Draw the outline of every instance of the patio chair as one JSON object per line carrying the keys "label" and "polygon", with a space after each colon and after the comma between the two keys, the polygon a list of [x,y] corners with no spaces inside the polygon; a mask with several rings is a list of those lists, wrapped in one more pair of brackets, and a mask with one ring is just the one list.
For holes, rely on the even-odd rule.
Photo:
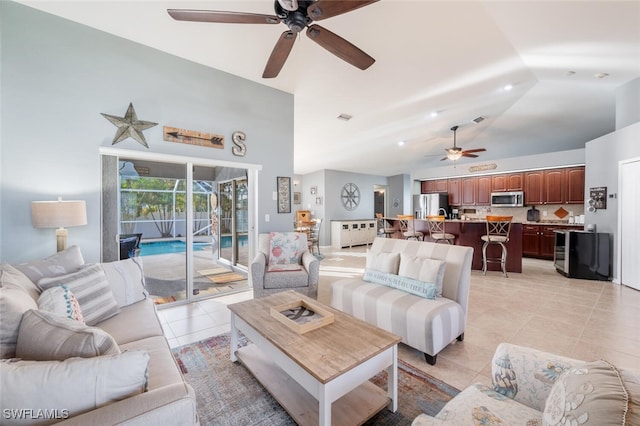
{"label": "patio chair", "polygon": [[140,251],[140,247],[139,247],[142,235],[142,232],[137,234],[119,234],[120,256],[120,260],[124,260],[133,257],[139,256]]}

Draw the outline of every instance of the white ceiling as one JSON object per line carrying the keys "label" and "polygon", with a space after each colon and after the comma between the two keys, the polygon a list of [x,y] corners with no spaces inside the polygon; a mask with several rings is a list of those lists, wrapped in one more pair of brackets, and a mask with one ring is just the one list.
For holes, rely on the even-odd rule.
{"label": "white ceiling", "polygon": [[[167,15],[166,8],[201,9],[273,14],[273,1],[238,0],[232,1],[41,1],[21,0],[21,3],[295,95],[295,137],[294,170],[298,175],[326,169],[390,176],[432,166],[441,166],[444,149],[453,145],[452,125],[459,125],[456,142],[465,149],[486,148],[479,161],[582,148],[586,142],[614,130],[616,88],[640,76],[640,1],[601,1],[587,2],[429,1],[385,0],[318,23],[375,57],[376,63],[363,72],[330,54],[301,33],[282,71],[276,79],[261,79],[264,66],[280,34],[287,29],[285,25],[256,25],[177,22]],[[337,119],[341,112],[354,116],[348,123]],[[486,119],[478,125],[470,121],[480,115]],[[593,74],[605,72],[610,76],[599,80]],[[509,92],[503,89],[508,83],[514,86]],[[478,161],[464,158],[458,162]]]}

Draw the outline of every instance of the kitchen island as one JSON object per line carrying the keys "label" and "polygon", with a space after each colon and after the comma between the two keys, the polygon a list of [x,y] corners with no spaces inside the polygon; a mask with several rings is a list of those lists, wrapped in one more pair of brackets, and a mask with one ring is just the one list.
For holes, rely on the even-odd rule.
{"label": "kitchen island", "polygon": [[[480,237],[486,234],[487,229],[485,220],[461,220],[454,219],[450,220],[446,220],[446,232],[456,235],[454,242],[457,245],[473,247],[474,251],[472,265],[472,270],[482,270],[482,248],[483,242]],[[506,245],[507,249],[507,261],[506,268],[507,272],[522,273],[523,243],[523,230],[522,223],[518,222],[513,222],[511,228],[509,241]],[[434,241],[429,237],[428,222],[425,220],[415,219],[415,230],[425,233],[424,241]],[[390,218],[384,217],[388,224],[399,231],[392,235],[396,238],[403,238],[399,228],[399,222],[397,218]],[[487,255],[491,258],[500,257],[501,253],[499,246],[492,244],[487,249]],[[501,271],[501,267],[499,263],[488,263],[488,271]]]}

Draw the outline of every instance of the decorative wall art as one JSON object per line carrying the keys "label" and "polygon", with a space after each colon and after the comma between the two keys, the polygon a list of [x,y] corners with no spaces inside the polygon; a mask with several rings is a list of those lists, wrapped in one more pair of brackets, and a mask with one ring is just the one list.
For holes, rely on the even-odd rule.
{"label": "decorative wall art", "polygon": [[288,177],[277,177],[277,193],[278,213],[291,213],[291,201],[290,197],[291,191],[291,179]]}
{"label": "decorative wall art", "polygon": [[293,203],[296,204],[301,204],[301,192],[294,192],[293,195]]}
{"label": "decorative wall art", "polygon": [[589,190],[588,211],[592,212],[599,209],[607,209],[607,187],[591,187]]}
{"label": "decorative wall art", "polygon": [[153,122],[138,120],[137,115],[133,106],[132,103],[130,103],[124,117],[120,117],[103,113],[100,114],[105,118],[118,128],[118,129],[112,143],[114,145],[131,137],[146,148],[149,148],[142,131],[155,126],[158,124]]}
{"label": "decorative wall art", "polygon": [[165,141],[209,147],[221,149],[224,148],[224,136],[222,135],[208,133],[191,130],[175,128],[174,127],[164,126],[163,129],[163,138]]}
{"label": "decorative wall art", "polygon": [[317,187],[316,186],[312,186],[310,189],[310,191],[311,195],[315,195],[317,191]]}
{"label": "decorative wall art", "polygon": [[244,157],[246,153],[246,144],[244,143],[246,140],[246,134],[241,131],[237,131],[232,134],[232,142],[236,145],[232,147],[232,151],[233,155]]}
{"label": "decorative wall art", "polygon": [[343,186],[341,193],[341,200],[344,208],[349,211],[355,210],[358,206],[360,201],[360,191],[358,187],[355,183],[348,183]]}
{"label": "decorative wall art", "polygon": [[322,197],[316,197],[316,205],[322,205]]}

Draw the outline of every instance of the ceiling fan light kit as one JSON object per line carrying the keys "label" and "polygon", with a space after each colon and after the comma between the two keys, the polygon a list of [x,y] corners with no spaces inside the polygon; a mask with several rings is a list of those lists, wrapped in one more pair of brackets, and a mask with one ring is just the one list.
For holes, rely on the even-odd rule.
{"label": "ceiling fan light kit", "polygon": [[376,60],[346,40],[323,27],[311,22],[343,14],[379,1],[379,0],[274,0],[275,16],[241,12],[197,10],[170,9],[166,10],[172,18],[181,21],[220,23],[269,24],[285,23],[289,29],[282,34],[276,43],[264,69],[262,78],[275,78],[279,73],[287,59],[296,39],[296,34],[307,28],[306,34],[312,40],[344,61],[362,70],[369,68]]}
{"label": "ceiling fan light kit", "polygon": [[[445,149],[447,155],[440,160],[443,161],[448,159],[454,161],[456,161],[463,157],[477,158],[479,156],[473,153],[487,151],[483,148],[474,149],[470,150],[462,150],[462,148],[456,146],[456,133],[459,127],[460,126],[454,125],[451,129],[454,133],[454,146],[450,148]],[[485,120],[481,117],[477,117],[483,119],[479,121]]]}

